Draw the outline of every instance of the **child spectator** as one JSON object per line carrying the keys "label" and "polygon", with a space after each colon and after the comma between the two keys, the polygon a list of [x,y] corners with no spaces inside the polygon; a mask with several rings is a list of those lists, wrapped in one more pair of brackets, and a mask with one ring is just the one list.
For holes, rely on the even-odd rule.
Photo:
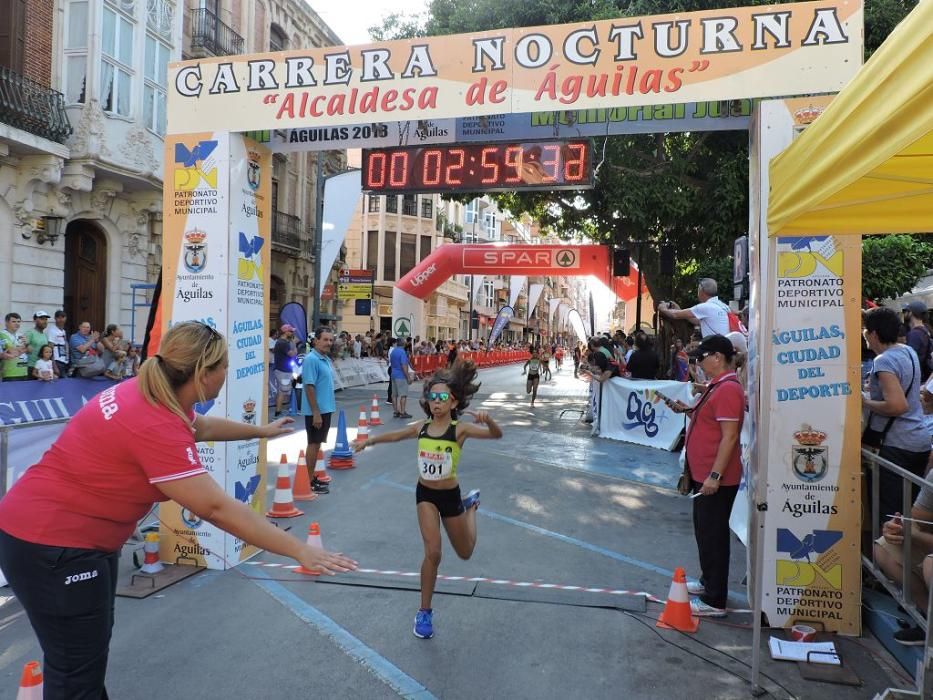
{"label": "child spectator", "polygon": [[124,372],[123,376],[126,378],[137,376],[140,362],[138,350],[137,346],[130,346],[127,350],[127,354],[124,363]]}
{"label": "child spectator", "polygon": [[116,350],[112,352],[113,358],[104,374],[107,378],[118,382],[124,378],[124,362],[128,353],[123,350]]}
{"label": "child spectator", "polygon": [[53,360],[53,348],[51,344],[46,344],[39,349],[38,355],[33,368],[33,377],[38,380],[43,381],[52,381],[57,378],[57,368]]}

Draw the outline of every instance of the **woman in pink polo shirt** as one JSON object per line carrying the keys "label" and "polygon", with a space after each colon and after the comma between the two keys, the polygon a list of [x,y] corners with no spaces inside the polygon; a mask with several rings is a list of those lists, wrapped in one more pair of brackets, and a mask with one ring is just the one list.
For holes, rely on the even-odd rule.
{"label": "woman in pink polo shirt", "polygon": [[44,652],[45,698],[108,698],[104,685],[111,632],[120,549],[155,501],[174,500],[200,517],[250,543],[330,574],[355,568],[353,560],[307,545],[269,523],[243,503],[227,495],[200,463],[196,443],[273,437],[290,432],[288,417],[262,427],[193,413],[194,404],[216,399],[224,383],[228,364],[226,340],[215,329],[195,321],[175,325],[163,338],[159,352],[140,367],[139,376],[104,391],[84,406],[71,420],[57,440],[0,501],[0,566],[25,610]]}
{"label": "woman in pink polo shirt", "polygon": [[693,518],[701,571],[700,582],[687,582],[688,591],[697,597],[690,601],[693,615],[716,617],[726,616],[730,554],[729,519],[742,475],[739,440],[744,416],[745,394],[734,369],[735,348],[729,339],[721,335],[713,335],[705,338],[689,355],[696,358],[708,380],[705,390],[692,408],[676,401],[672,407],[675,411],[690,412],[690,423],[687,433],[685,450],[693,487]]}

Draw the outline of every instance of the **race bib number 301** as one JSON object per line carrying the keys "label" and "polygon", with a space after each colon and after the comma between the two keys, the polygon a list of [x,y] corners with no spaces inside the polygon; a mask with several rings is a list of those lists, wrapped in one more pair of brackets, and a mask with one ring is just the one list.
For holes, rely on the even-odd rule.
{"label": "race bib number 301", "polygon": [[418,462],[419,466],[419,472],[422,479],[429,480],[441,480],[451,478],[452,474],[452,457],[451,453],[445,452],[433,452],[420,449]]}

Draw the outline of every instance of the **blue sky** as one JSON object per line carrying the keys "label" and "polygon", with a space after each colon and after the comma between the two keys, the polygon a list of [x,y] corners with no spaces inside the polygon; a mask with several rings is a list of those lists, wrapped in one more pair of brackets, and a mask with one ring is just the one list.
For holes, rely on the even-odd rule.
{"label": "blue sky", "polygon": [[380,24],[385,16],[394,12],[408,15],[424,12],[428,0],[392,0],[389,4],[382,0],[308,0],[308,3],[315,11],[347,45],[367,43],[371,40],[367,31],[369,27]]}

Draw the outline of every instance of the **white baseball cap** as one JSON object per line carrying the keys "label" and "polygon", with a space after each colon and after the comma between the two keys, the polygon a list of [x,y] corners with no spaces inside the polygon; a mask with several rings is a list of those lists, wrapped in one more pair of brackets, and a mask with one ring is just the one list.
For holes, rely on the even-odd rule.
{"label": "white baseball cap", "polygon": [[51,318],[51,315],[47,312],[43,310],[40,310],[35,313],[34,312],[33,318],[34,320],[40,318]]}

